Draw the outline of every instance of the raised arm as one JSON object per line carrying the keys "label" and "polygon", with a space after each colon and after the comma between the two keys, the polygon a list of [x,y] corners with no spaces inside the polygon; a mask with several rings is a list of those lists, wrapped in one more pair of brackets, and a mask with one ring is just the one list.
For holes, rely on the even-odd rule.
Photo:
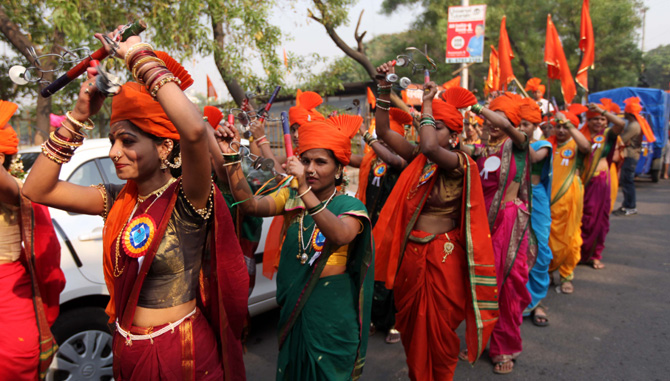
{"label": "raised arm", "polygon": [[[419,129],[420,142],[421,152],[430,160],[443,169],[450,170],[456,169],[459,165],[459,159],[457,154],[441,146],[439,143],[438,130],[442,136],[442,139],[450,139],[450,131],[442,121],[435,121],[433,118],[433,111],[432,106],[433,100],[437,92],[437,86],[434,82],[430,82],[425,85],[423,98],[422,115],[422,120]],[[433,120],[433,124],[424,122],[426,117]]]}
{"label": "raised arm", "polygon": [[[381,139],[394,151],[409,163],[414,158],[415,146],[410,143],[402,136],[390,129],[390,121],[389,117],[391,84],[384,79],[378,79],[379,93],[375,115],[376,125],[376,134]],[[389,73],[394,73],[394,67],[391,62],[387,62],[377,68],[378,73],[385,76]]]}
{"label": "raised arm", "polygon": [[568,131],[572,137],[574,139],[578,149],[578,151],[584,155],[587,155],[591,153],[592,149],[591,143],[586,138],[565,116],[565,115],[557,111],[556,116],[560,123],[564,124],[568,129]]}
{"label": "raised arm", "polygon": [[590,103],[588,107],[589,111],[599,113],[607,119],[609,123],[612,123],[612,132],[616,135],[620,135],[623,131],[626,125],[626,120],[617,116],[614,114],[605,110],[604,110],[594,103]]}
{"label": "raised arm", "polygon": [[[2,163],[0,163],[0,202],[15,206],[19,206],[19,196],[20,196],[18,183],[16,181],[4,167],[2,167]],[[2,153],[2,157],[5,161],[9,157],[3,154]]]}
{"label": "raised arm", "polygon": [[382,143],[378,140],[373,138],[366,130],[364,124],[360,128],[361,135],[363,135],[366,142],[379,158],[383,161],[389,165],[394,168],[402,169],[406,167],[407,163],[403,158],[393,152]]}
{"label": "raised arm", "polygon": [[[283,162],[280,161],[274,154],[270,146],[270,142],[266,135],[265,128],[265,121],[261,122],[257,120],[250,125],[250,130],[254,139],[253,143],[250,143],[250,146],[255,145],[260,151],[260,156],[273,160],[274,164],[274,168],[277,173],[284,173],[282,166]],[[257,154],[253,150],[252,153]]]}
{"label": "raised arm", "polygon": [[491,124],[498,127],[513,141],[516,146],[520,148],[524,146],[528,138],[526,135],[515,127],[504,114],[493,111],[485,107],[483,107],[480,114],[490,121]]}

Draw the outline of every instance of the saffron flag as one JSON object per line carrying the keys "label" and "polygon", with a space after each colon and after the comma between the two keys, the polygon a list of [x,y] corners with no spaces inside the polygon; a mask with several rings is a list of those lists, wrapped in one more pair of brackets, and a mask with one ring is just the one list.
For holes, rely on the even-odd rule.
{"label": "saffron flag", "polygon": [[370,88],[371,87],[367,87],[367,102],[370,106],[370,107],[374,109],[376,106],[376,99],[374,94]]}
{"label": "saffron flag", "polygon": [[548,75],[549,79],[559,79],[561,82],[561,88],[565,103],[570,104],[576,94],[576,87],[566,58],[563,49],[558,33],[551,19],[550,13],[547,17],[547,24],[545,48],[544,59],[547,65]]}
{"label": "saffron flag", "polygon": [[290,73],[289,68],[288,60],[285,48],[283,48],[283,56],[284,64],[288,72],[289,71]]}
{"label": "saffron flag", "polygon": [[446,90],[450,88],[459,87],[460,87],[461,80],[461,76],[457,76],[448,81],[443,84],[442,85],[443,89]]}
{"label": "saffron flag", "polygon": [[490,65],[489,66],[488,74],[484,90],[486,96],[493,91],[497,91],[500,90],[500,73],[498,53],[493,45],[490,45],[491,50],[489,58]]}
{"label": "saffron flag", "polygon": [[595,44],[593,28],[590,13],[589,0],[583,0],[581,18],[580,35],[579,48],[583,53],[582,60],[576,76],[576,82],[588,92],[588,69],[593,69],[595,56]]}
{"label": "saffron flag", "polygon": [[506,16],[503,16],[501,23],[498,47],[499,69],[499,90],[507,90],[507,86],[515,77],[513,72],[511,60],[514,59],[514,54],[512,50],[506,28]]}
{"label": "saffron flag", "polygon": [[211,81],[209,76],[207,74],[206,78],[207,82],[207,96],[208,100],[210,98],[218,99],[218,96],[214,87]]}

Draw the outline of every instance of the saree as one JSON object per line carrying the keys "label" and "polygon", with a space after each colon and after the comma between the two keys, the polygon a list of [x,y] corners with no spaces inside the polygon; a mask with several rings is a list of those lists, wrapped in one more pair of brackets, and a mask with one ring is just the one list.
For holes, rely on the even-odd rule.
{"label": "saree", "polygon": [[[601,259],[606,237],[609,230],[609,216],[612,206],[611,196],[612,191],[610,167],[612,162],[617,136],[613,133],[611,128],[606,128],[601,135],[592,136],[587,126],[581,131],[593,145],[593,150],[590,156],[585,160],[584,171],[581,176],[584,187],[584,196],[582,226],[582,235],[581,262],[585,263]],[[597,173],[598,164],[604,157],[607,161],[607,169]]]}
{"label": "saree", "polygon": [[[284,216],[288,223],[281,253],[277,276],[277,301],[280,306],[279,329],[279,351],[276,380],[356,380],[361,376],[366,356],[373,284],[372,276],[374,255],[369,219],[362,203],[355,198],[345,195],[338,195],[327,204],[327,209],[337,216],[350,216],[358,219],[361,223],[362,230],[348,246],[346,273],[320,278],[330,255],[338,249],[327,241],[308,214],[304,218],[304,225],[307,229],[306,234],[302,232],[294,212]],[[292,193],[283,210],[287,212],[305,209],[294,190],[283,189]],[[296,256],[302,248],[308,255],[310,260],[302,264]],[[304,242],[312,243],[304,249],[297,238],[302,233]]]}
{"label": "saree", "polygon": [[549,267],[549,272],[559,271],[562,280],[572,280],[574,270],[580,259],[580,252],[582,243],[581,226],[583,211],[584,188],[579,175],[579,169],[582,163],[582,155],[578,152],[576,142],[572,139],[562,144],[558,144],[553,136],[549,138],[554,147],[555,153],[553,164],[553,179],[551,197],[551,230],[549,238],[549,245],[554,255]]}
{"label": "saree", "polygon": [[552,220],[550,206],[550,198],[552,187],[552,154],[553,148],[550,142],[544,141],[538,141],[531,144],[531,146],[536,152],[546,147],[549,151],[547,157],[540,163],[533,164],[541,167],[540,182],[532,185],[532,202],[531,225],[537,241],[538,247],[538,251],[535,265],[530,269],[527,287],[531,297],[531,302],[523,313],[526,315],[535,308],[546,295],[548,290],[550,279],[548,270],[552,257],[552,252],[548,243],[551,227]]}
{"label": "saree", "polygon": [[[464,167],[460,227],[447,233],[449,238],[442,234],[437,237],[413,229],[437,178],[437,166],[429,162],[424,154],[419,154],[402,173],[383,210],[373,232],[378,254],[375,265],[375,279],[382,282],[397,295],[396,302],[398,309],[396,326],[400,332],[410,371],[410,378],[417,380],[448,379],[452,376],[459,350],[460,341],[454,331],[462,321],[466,321],[465,338],[470,362],[474,364],[484,349],[498,317],[498,292],[490,234],[486,221],[486,212],[477,165],[464,152],[458,152]],[[444,245],[449,241],[454,245],[453,251],[445,257]]]}
{"label": "saree", "polygon": [[[495,256],[497,282],[500,293],[499,304],[500,316],[491,336],[489,353],[494,362],[506,361],[508,355],[514,357],[521,353],[522,343],[520,332],[523,311],[532,301],[526,285],[528,281],[528,269],[534,265],[537,252],[537,245],[530,229],[530,211],[531,196],[528,145],[520,148],[515,146],[512,140],[507,138],[497,151],[478,158],[477,163],[481,170],[482,184],[488,210],[488,218]],[[514,201],[504,202],[506,192],[512,181],[518,181],[520,185],[517,197]],[[529,243],[529,234],[532,239]]]}

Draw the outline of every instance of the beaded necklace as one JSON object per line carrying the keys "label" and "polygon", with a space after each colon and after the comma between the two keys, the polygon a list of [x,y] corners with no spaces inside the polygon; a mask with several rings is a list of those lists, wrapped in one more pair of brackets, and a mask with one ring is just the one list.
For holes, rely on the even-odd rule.
{"label": "beaded necklace", "polygon": [[[314,221],[314,225],[310,234],[310,238],[306,243],[303,236],[303,232],[310,227],[304,228],[304,220],[306,213],[304,209],[300,215],[299,222],[299,232],[298,236],[299,246],[299,251],[300,251],[296,257],[303,265],[306,263],[309,257],[307,251],[312,242],[315,238],[316,222]],[[322,208],[326,208],[330,201],[333,199],[337,192],[337,189],[334,189],[333,193],[327,200]]]}

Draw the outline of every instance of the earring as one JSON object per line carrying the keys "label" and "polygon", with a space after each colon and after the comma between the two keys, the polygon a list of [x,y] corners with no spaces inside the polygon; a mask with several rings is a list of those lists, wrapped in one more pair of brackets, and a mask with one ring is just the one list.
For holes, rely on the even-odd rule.
{"label": "earring", "polygon": [[338,172],[335,176],[335,180],[340,180],[341,176],[340,172],[339,174]]}
{"label": "earring", "polygon": [[167,163],[168,163],[167,159],[163,158],[162,160],[161,158],[161,162],[160,169],[162,170],[166,170],[168,168]]}
{"label": "earring", "polygon": [[181,167],[182,162],[181,157],[181,153],[179,153],[177,157],[175,159],[174,163],[171,163],[166,159],[162,162],[166,165],[174,169],[177,169]]}

